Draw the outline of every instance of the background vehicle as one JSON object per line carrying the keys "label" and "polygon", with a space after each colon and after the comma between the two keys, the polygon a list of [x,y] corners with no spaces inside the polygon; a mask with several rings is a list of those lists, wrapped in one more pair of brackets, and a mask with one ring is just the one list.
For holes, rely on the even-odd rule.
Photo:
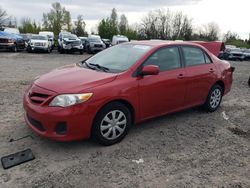
{"label": "background vehicle", "polygon": [[25,42],[25,47],[27,48],[28,47],[28,43],[32,36],[32,34],[26,34],[20,33],[22,34],[18,34],[22,37],[23,37],[23,38]]}
{"label": "background vehicle", "polygon": [[232,48],[230,49],[226,49],[224,52],[223,59],[230,60],[238,60],[242,61],[245,60],[245,56],[242,49],[236,48]]}
{"label": "background vehicle", "polygon": [[83,47],[84,51],[86,51],[86,47],[87,37],[79,37],[80,41],[81,40]]}
{"label": "background vehicle", "polygon": [[86,48],[85,46],[86,52],[91,53],[99,52],[105,49],[106,47],[106,46],[102,40],[101,40],[100,36],[96,35],[90,35],[87,39],[86,44]]}
{"label": "background vehicle", "polygon": [[111,45],[111,41],[108,39],[102,39],[102,40],[106,46],[106,48],[109,48]]}
{"label": "background vehicle", "polygon": [[62,32],[59,34],[58,43],[58,51],[61,53],[68,52],[72,52],[79,51],[81,55],[82,53],[83,55],[84,49],[82,43],[82,42],[76,35],[72,34],[69,32]]}
{"label": "background vehicle", "polygon": [[120,35],[115,35],[114,37],[113,35],[112,41],[112,45],[115,45],[120,44],[125,42],[129,42],[129,40],[126,36]]}
{"label": "background vehicle", "polygon": [[21,49],[24,49],[25,47],[25,42],[23,38],[24,37],[22,37],[18,35],[9,33],[2,31],[0,31],[0,49],[9,49],[11,51],[16,52]]}
{"label": "background vehicle", "polygon": [[137,123],[152,118],[196,106],[202,105],[207,111],[212,112],[218,108],[224,95],[230,91],[232,84],[232,78],[234,69],[228,62],[220,60],[202,46],[193,43],[187,42],[145,41],[127,43],[114,46],[103,51],[91,57],[85,61],[73,65],[60,68],[42,76],[33,83],[27,92],[24,97],[24,106],[26,113],[25,118],[27,123],[34,131],[43,136],[57,140],[65,141],[89,138],[91,136],[98,142],[105,145],[110,145],[119,142],[125,137],[133,123]]}
{"label": "background vehicle", "polygon": [[51,43],[48,38],[47,36],[37,35],[32,35],[32,36],[28,44],[27,51],[29,52],[38,51],[42,51],[50,53],[51,51]]}
{"label": "background vehicle", "polygon": [[250,49],[246,49],[242,50],[243,52],[243,54],[245,58],[245,60],[250,60]]}
{"label": "background vehicle", "polygon": [[47,36],[49,40],[51,43],[51,49],[53,50],[55,46],[55,42],[54,33],[50,31],[43,31],[39,32],[39,35],[46,36]]}

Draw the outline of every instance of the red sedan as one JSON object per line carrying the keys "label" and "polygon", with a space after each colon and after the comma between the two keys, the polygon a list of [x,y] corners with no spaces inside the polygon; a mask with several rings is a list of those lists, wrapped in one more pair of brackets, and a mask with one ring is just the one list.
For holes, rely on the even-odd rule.
{"label": "red sedan", "polygon": [[62,67],[42,76],[36,80],[34,82],[27,91],[24,97],[25,119],[30,128],[40,135],[53,139],[63,141],[85,139],[92,137],[98,142],[104,145],[110,145],[118,142],[122,140],[128,132],[131,125],[152,118],[196,106],[203,105],[206,110],[211,112],[216,110],[219,106],[223,96],[230,91],[232,83],[232,76],[234,69],[228,62],[220,60],[203,47],[197,44],[185,42],[147,41],[139,41],[137,42],[125,43],[110,48],[97,54],[86,60],[75,64]]}

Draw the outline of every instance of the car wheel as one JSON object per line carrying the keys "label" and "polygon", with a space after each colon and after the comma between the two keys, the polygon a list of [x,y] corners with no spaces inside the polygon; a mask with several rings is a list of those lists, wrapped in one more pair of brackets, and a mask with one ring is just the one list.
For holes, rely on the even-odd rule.
{"label": "car wheel", "polygon": [[223,90],[221,86],[217,84],[215,85],[211,88],[211,89],[209,93],[205,104],[204,103],[205,110],[209,112],[213,112],[217,110],[217,109],[220,105],[222,98],[223,94]]}
{"label": "car wheel", "polygon": [[117,102],[115,102],[107,105],[99,111],[94,121],[92,131],[92,136],[95,141],[96,141],[100,144],[108,146],[119,142],[126,136],[131,126],[132,122],[131,113],[127,107],[121,103]]}
{"label": "car wheel", "polygon": [[17,45],[15,45],[12,49],[13,52],[17,52],[18,50],[17,49]]}
{"label": "car wheel", "polygon": [[82,55],[84,53],[83,50],[80,50],[80,54]]}
{"label": "car wheel", "polygon": [[32,51],[31,47],[29,45],[27,49],[28,53],[31,53]]}
{"label": "car wheel", "polygon": [[92,54],[92,52],[89,46],[88,49],[89,50],[87,50],[89,54]]}

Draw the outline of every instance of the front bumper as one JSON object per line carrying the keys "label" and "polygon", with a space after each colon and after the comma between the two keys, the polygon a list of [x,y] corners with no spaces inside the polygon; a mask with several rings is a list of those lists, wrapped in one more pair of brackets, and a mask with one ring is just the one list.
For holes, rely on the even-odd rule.
{"label": "front bumper", "polygon": [[90,47],[91,51],[95,51],[96,52],[104,50],[106,48],[100,47]]}
{"label": "front bumper", "polygon": [[46,46],[30,46],[30,49],[33,51],[48,51],[48,47]]}
{"label": "front bumper", "polygon": [[14,43],[0,43],[0,49],[11,49],[16,45]]}
{"label": "front bumper", "polygon": [[[70,141],[77,140],[86,139],[90,137],[91,133],[92,122],[94,118],[94,114],[92,110],[88,106],[87,104],[81,104],[65,108],[57,107],[50,107],[47,105],[42,105],[34,104],[30,99],[27,93],[24,96],[23,104],[25,111],[25,120],[29,127],[38,134],[45,137],[55,140],[62,141]],[[62,125],[66,126],[66,131],[64,130],[63,134],[58,132],[58,127]]]}
{"label": "front bumper", "polygon": [[63,44],[63,48],[64,50],[73,51],[83,51],[83,46],[82,45],[76,46],[70,44],[66,45]]}

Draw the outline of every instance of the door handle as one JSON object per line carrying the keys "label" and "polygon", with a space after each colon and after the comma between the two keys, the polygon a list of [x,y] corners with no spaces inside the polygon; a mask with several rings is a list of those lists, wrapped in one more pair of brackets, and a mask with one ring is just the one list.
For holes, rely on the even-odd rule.
{"label": "door handle", "polygon": [[213,68],[210,68],[209,72],[212,73],[214,73],[215,72]]}
{"label": "door handle", "polygon": [[184,77],[184,75],[182,74],[180,74],[176,77],[179,79],[183,79]]}

